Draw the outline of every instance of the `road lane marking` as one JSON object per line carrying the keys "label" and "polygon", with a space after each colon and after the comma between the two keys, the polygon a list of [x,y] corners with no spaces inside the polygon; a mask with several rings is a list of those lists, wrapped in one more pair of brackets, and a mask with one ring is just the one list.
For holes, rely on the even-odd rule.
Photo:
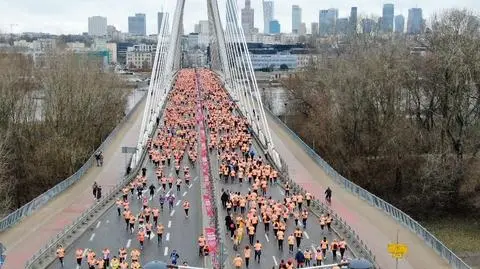
{"label": "road lane marking", "polygon": [[181,202],[181,200],[178,200],[176,204],[177,207]]}
{"label": "road lane marking", "polygon": [[131,244],[131,241],[133,240],[130,239],[127,241],[126,248],[129,248]]}
{"label": "road lane marking", "polygon": [[106,221],[107,225],[110,221],[108,220]]}
{"label": "road lane marking", "polygon": [[187,191],[185,191],[182,196],[184,197],[187,193]]}
{"label": "road lane marking", "polygon": [[169,241],[170,237],[170,233],[167,233],[166,237],[166,241]]}
{"label": "road lane marking", "polygon": [[85,250],[84,248],[83,255],[82,257],[86,257],[86,255],[89,250],[87,247]]}
{"label": "road lane marking", "polygon": [[268,242],[269,242],[269,238],[268,238],[267,234],[264,234],[267,241]]}
{"label": "road lane marking", "polygon": [[197,175],[194,179],[194,181],[197,181],[198,180],[198,176]]}
{"label": "road lane marking", "polygon": [[174,209],[170,214],[171,217],[174,215],[175,211]]}
{"label": "road lane marking", "polygon": [[154,197],[150,196],[149,200],[150,202],[153,198]]}
{"label": "road lane marking", "polygon": [[155,233],[151,233],[153,234],[150,234],[150,238],[149,239],[151,240],[156,236]]}
{"label": "road lane marking", "polygon": [[193,184],[190,184],[189,187],[189,189],[192,188]]}
{"label": "road lane marking", "polygon": [[172,227],[171,226],[171,221],[168,221],[168,228]]}
{"label": "road lane marking", "polygon": [[92,241],[94,239],[95,235],[95,233],[93,233],[90,238],[89,241]]}
{"label": "road lane marking", "polygon": [[164,256],[167,256],[168,254],[168,247],[165,247],[164,252]]}
{"label": "road lane marking", "polygon": [[96,229],[98,229],[101,224],[101,220],[100,222],[99,220],[96,226]]}
{"label": "road lane marking", "polygon": [[171,191],[171,189],[165,194],[168,195],[169,195]]}
{"label": "road lane marking", "polygon": [[278,263],[275,256],[272,256],[274,261],[275,266],[278,266]]}
{"label": "road lane marking", "polygon": [[279,190],[279,191],[282,196],[285,195],[284,191],[283,190]]}
{"label": "road lane marking", "polygon": [[311,239],[310,238],[307,232],[305,231],[304,230],[304,234],[307,239]]}

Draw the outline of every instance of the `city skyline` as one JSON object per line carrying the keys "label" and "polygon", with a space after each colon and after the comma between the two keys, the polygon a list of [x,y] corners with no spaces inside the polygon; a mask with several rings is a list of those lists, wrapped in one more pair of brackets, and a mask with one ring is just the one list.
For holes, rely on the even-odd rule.
{"label": "city skyline", "polygon": [[[121,4],[126,8],[113,10],[110,6],[118,6],[117,2],[110,0],[99,2],[91,0],[64,3],[51,0],[45,0],[40,3],[33,0],[16,1],[10,0],[0,0],[0,32],[9,33],[12,29],[13,33],[26,32],[42,32],[56,34],[79,34],[88,31],[88,18],[95,16],[107,17],[109,25],[113,25],[123,32],[128,32],[128,17],[135,13],[145,13],[147,18],[146,25],[146,34],[154,34],[158,32],[157,13],[162,11],[162,4],[152,0],[140,0],[133,3],[126,2]],[[279,0],[275,0],[274,19],[278,20],[284,32],[291,32],[292,10],[292,5],[297,5],[303,9],[302,16],[302,22],[309,25],[313,22],[318,22],[319,10],[333,8],[338,9],[340,17],[349,17],[351,6],[358,6],[358,18],[367,15],[374,15],[378,17],[382,15],[383,4],[392,2],[395,6],[394,16],[402,14],[407,20],[409,8],[423,8],[423,18],[427,19],[434,13],[449,8],[462,8],[467,7],[473,11],[480,11],[480,1],[470,0],[450,0],[432,4],[430,1],[418,2],[412,0],[394,1],[374,1],[362,0],[354,1],[348,0],[341,3],[331,0],[322,1],[296,0],[289,1],[288,5],[280,4]],[[206,5],[205,0],[187,0],[184,19],[185,32],[193,32],[195,23],[206,18]],[[255,26],[262,33],[264,28],[262,0],[251,0],[251,6],[254,10]],[[163,6],[164,11],[173,14],[174,5],[170,3]],[[225,3],[219,1],[220,11],[224,21]],[[238,0],[239,15],[245,4],[245,0]]]}

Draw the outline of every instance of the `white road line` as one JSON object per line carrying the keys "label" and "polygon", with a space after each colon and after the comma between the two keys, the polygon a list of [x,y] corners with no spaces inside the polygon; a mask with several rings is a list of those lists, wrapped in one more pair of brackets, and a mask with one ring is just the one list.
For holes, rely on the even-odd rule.
{"label": "white road line", "polygon": [[89,250],[87,247],[86,249],[84,249],[82,258],[83,256],[84,258]]}
{"label": "white road line", "polygon": [[151,240],[156,236],[155,233],[153,233],[151,234],[149,239]]}
{"label": "white road line", "polygon": [[130,239],[127,241],[126,248],[129,248],[131,244],[131,241],[133,240]]}
{"label": "white road line", "polygon": [[95,235],[95,233],[93,233],[90,238],[89,241],[92,241],[94,239]]}
{"label": "white road line", "polygon": [[152,197],[150,197],[149,200],[150,201],[154,198]]}
{"label": "white road line", "polygon": [[164,252],[164,256],[167,256],[168,254],[168,247],[165,247]]}
{"label": "white road line", "polygon": [[184,197],[187,193],[187,191],[185,191],[182,196]]}
{"label": "white road line", "polygon": [[96,226],[97,230],[101,224],[101,220],[100,222],[99,220]]}
{"label": "white road line", "polygon": [[110,221],[108,220],[106,221],[107,225]]}
{"label": "white road line", "polygon": [[171,189],[165,194],[168,195],[169,195],[171,191]]}
{"label": "white road line", "polygon": [[160,186],[157,191],[157,193],[161,191],[162,189]]}
{"label": "white road line", "polygon": [[198,176],[197,175],[194,179],[194,181],[197,181],[198,180]]}
{"label": "white road line", "polygon": [[167,233],[166,237],[166,241],[169,241],[170,237],[170,233]]}
{"label": "white road line", "polygon": [[175,211],[174,209],[170,214],[171,217],[174,215]]}
{"label": "white road line", "polygon": [[305,231],[304,230],[304,234],[307,239],[311,239],[310,238],[307,232]]}
{"label": "white road line", "polygon": [[192,188],[193,184],[190,184],[189,187],[189,189]]}
{"label": "white road line", "polygon": [[267,234],[264,234],[267,241],[268,242],[269,242],[269,238],[268,238]]}
{"label": "white road line", "polygon": [[171,221],[168,221],[168,223],[167,227],[170,228],[171,226]]}
{"label": "white road line", "polygon": [[275,256],[272,256],[274,261],[275,266],[278,266],[278,263]]}
{"label": "white road line", "polygon": [[177,207],[181,202],[181,200],[178,200],[176,204]]}
{"label": "white road line", "polygon": [[169,177],[172,177],[173,173],[172,170],[169,174]]}
{"label": "white road line", "polygon": [[285,195],[284,191],[283,190],[279,190],[279,191],[282,196]]}

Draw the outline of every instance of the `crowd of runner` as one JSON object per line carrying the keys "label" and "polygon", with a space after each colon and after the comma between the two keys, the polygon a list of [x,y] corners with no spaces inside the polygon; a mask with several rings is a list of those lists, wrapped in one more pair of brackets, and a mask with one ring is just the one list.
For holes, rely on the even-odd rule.
{"label": "crowd of runner", "polygon": [[[122,197],[116,200],[118,217],[125,222],[125,230],[135,235],[140,247],[129,249],[123,247],[117,250],[103,249],[101,253],[96,253],[90,249],[75,249],[76,264],[79,268],[86,263],[89,269],[137,269],[141,268],[141,255],[146,239],[151,239],[153,234],[157,234],[157,245],[161,244],[165,228],[159,216],[166,203],[171,211],[176,198],[174,193],[191,184],[190,166],[194,166],[197,159],[197,137],[195,113],[196,105],[196,72],[199,73],[203,99],[203,108],[206,112],[210,151],[217,152],[220,163],[218,178],[228,184],[248,184],[250,190],[246,193],[224,191],[221,198],[223,208],[226,212],[225,224],[235,249],[238,253],[233,259],[233,266],[237,268],[249,267],[252,251],[256,262],[261,264],[262,244],[256,237],[261,233],[274,237],[279,250],[282,251],[286,240],[291,258],[280,262],[279,269],[320,265],[330,250],[335,258],[338,252],[342,261],[347,247],[344,240],[335,240],[329,243],[325,237],[319,241],[319,247],[314,252],[308,248],[301,250],[303,235],[309,221],[309,210],[312,194],[291,193],[289,184],[284,186],[285,196],[283,200],[273,199],[269,194],[269,189],[278,182],[279,173],[258,155],[256,155],[247,120],[235,113],[235,103],[231,101],[227,93],[222,87],[217,78],[211,71],[187,69],[179,72],[174,88],[169,95],[163,119],[154,138],[148,141],[148,156],[155,170],[157,184],[148,184],[146,168],[130,183],[122,189]],[[208,255],[209,251],[204,235],[200,235],[198,242],[199,255]],[[330,231],[332,218],[327,215],[319,219],[321,230]],[[57,258],[64,267],[65,250],[63,246],[57,246]],[[137,211],[131,209],[130,205],[134,198],[142,202],[142,208]],[[186,219],[189,214],[190,203],[185,200],[182,205]],[[175,251],[170,254],[171,262],[176,264],[180,254]],[[173,166],[176,174],[167,177],[166,170]],[[289,226],[294,228],[293,234],[285,234]],[[158,201],[151,199],[157,191],[159,195]],[[263,229],[258,226],[263,221]]]}
{"label": "crowd of runner", "polygon": [[[223,210],[226,210],[225,226],[233,243],[234,250],[243,252],[243,256],[239,253],[233,259],[233,264],[237,269],[245,265],[248,269],[253,249],[254,259],[257,263],[261,263],[262,243],[255,238],[264,238],[257,235],[263,233],[268,236],[273,235],[280,251],[282,251],[286,240],[291,258],[280,262],[279,269],[288,268],[321,265],[326,258],[327,251],[332,251],[333,261],[344,261],[347,244],[343,239],[338,240],[334,239],[330,244],[326,238],[319,239],[319,247],[312,251],[309,247],[302,251],[300,247],[303,239],[303,230],[307,228],[307,223],[309,219],[309,208],[312,198],[312,194],[291,193],[289,184],[284,185],[285,197],[281,200],[275,200],[269,193],[269,188],[277,183],[279,174],[275,169],[254,152],[252,136],[246,119],[236,113],[235,104],[229,97],[218,79],[211,71],[203,70],[200,73],[200,83],[205,100],[204,105],[207,111],[207,121],[210,138],[210,150],[218,152],[219,165],[218,178],[227,184],[248,184],[250,190],[244,193],[224,191],[221,198]],[[322,230],[331,231],[332,218],[329,214],[320,216],[318,221]],[[294,226],[294,232],[288,235],[286,231],[289,226]],[[249,238],[243,248],[241,247],[245,237]],[[263,222],[263,229],[258,227],[259,222]],[[337,260],[337,251],[340,256]]]}

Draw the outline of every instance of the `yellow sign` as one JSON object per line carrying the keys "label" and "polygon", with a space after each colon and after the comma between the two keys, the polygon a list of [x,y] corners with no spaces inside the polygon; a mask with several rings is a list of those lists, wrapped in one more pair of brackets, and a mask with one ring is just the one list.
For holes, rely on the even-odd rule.
{"label": "yellow sign", "polygon": [[408,251],[408,246],[404,244],[388,244],[387,249],[387,251],[391,254],[393,258],[400,259],[404,257],[404,256]]}

